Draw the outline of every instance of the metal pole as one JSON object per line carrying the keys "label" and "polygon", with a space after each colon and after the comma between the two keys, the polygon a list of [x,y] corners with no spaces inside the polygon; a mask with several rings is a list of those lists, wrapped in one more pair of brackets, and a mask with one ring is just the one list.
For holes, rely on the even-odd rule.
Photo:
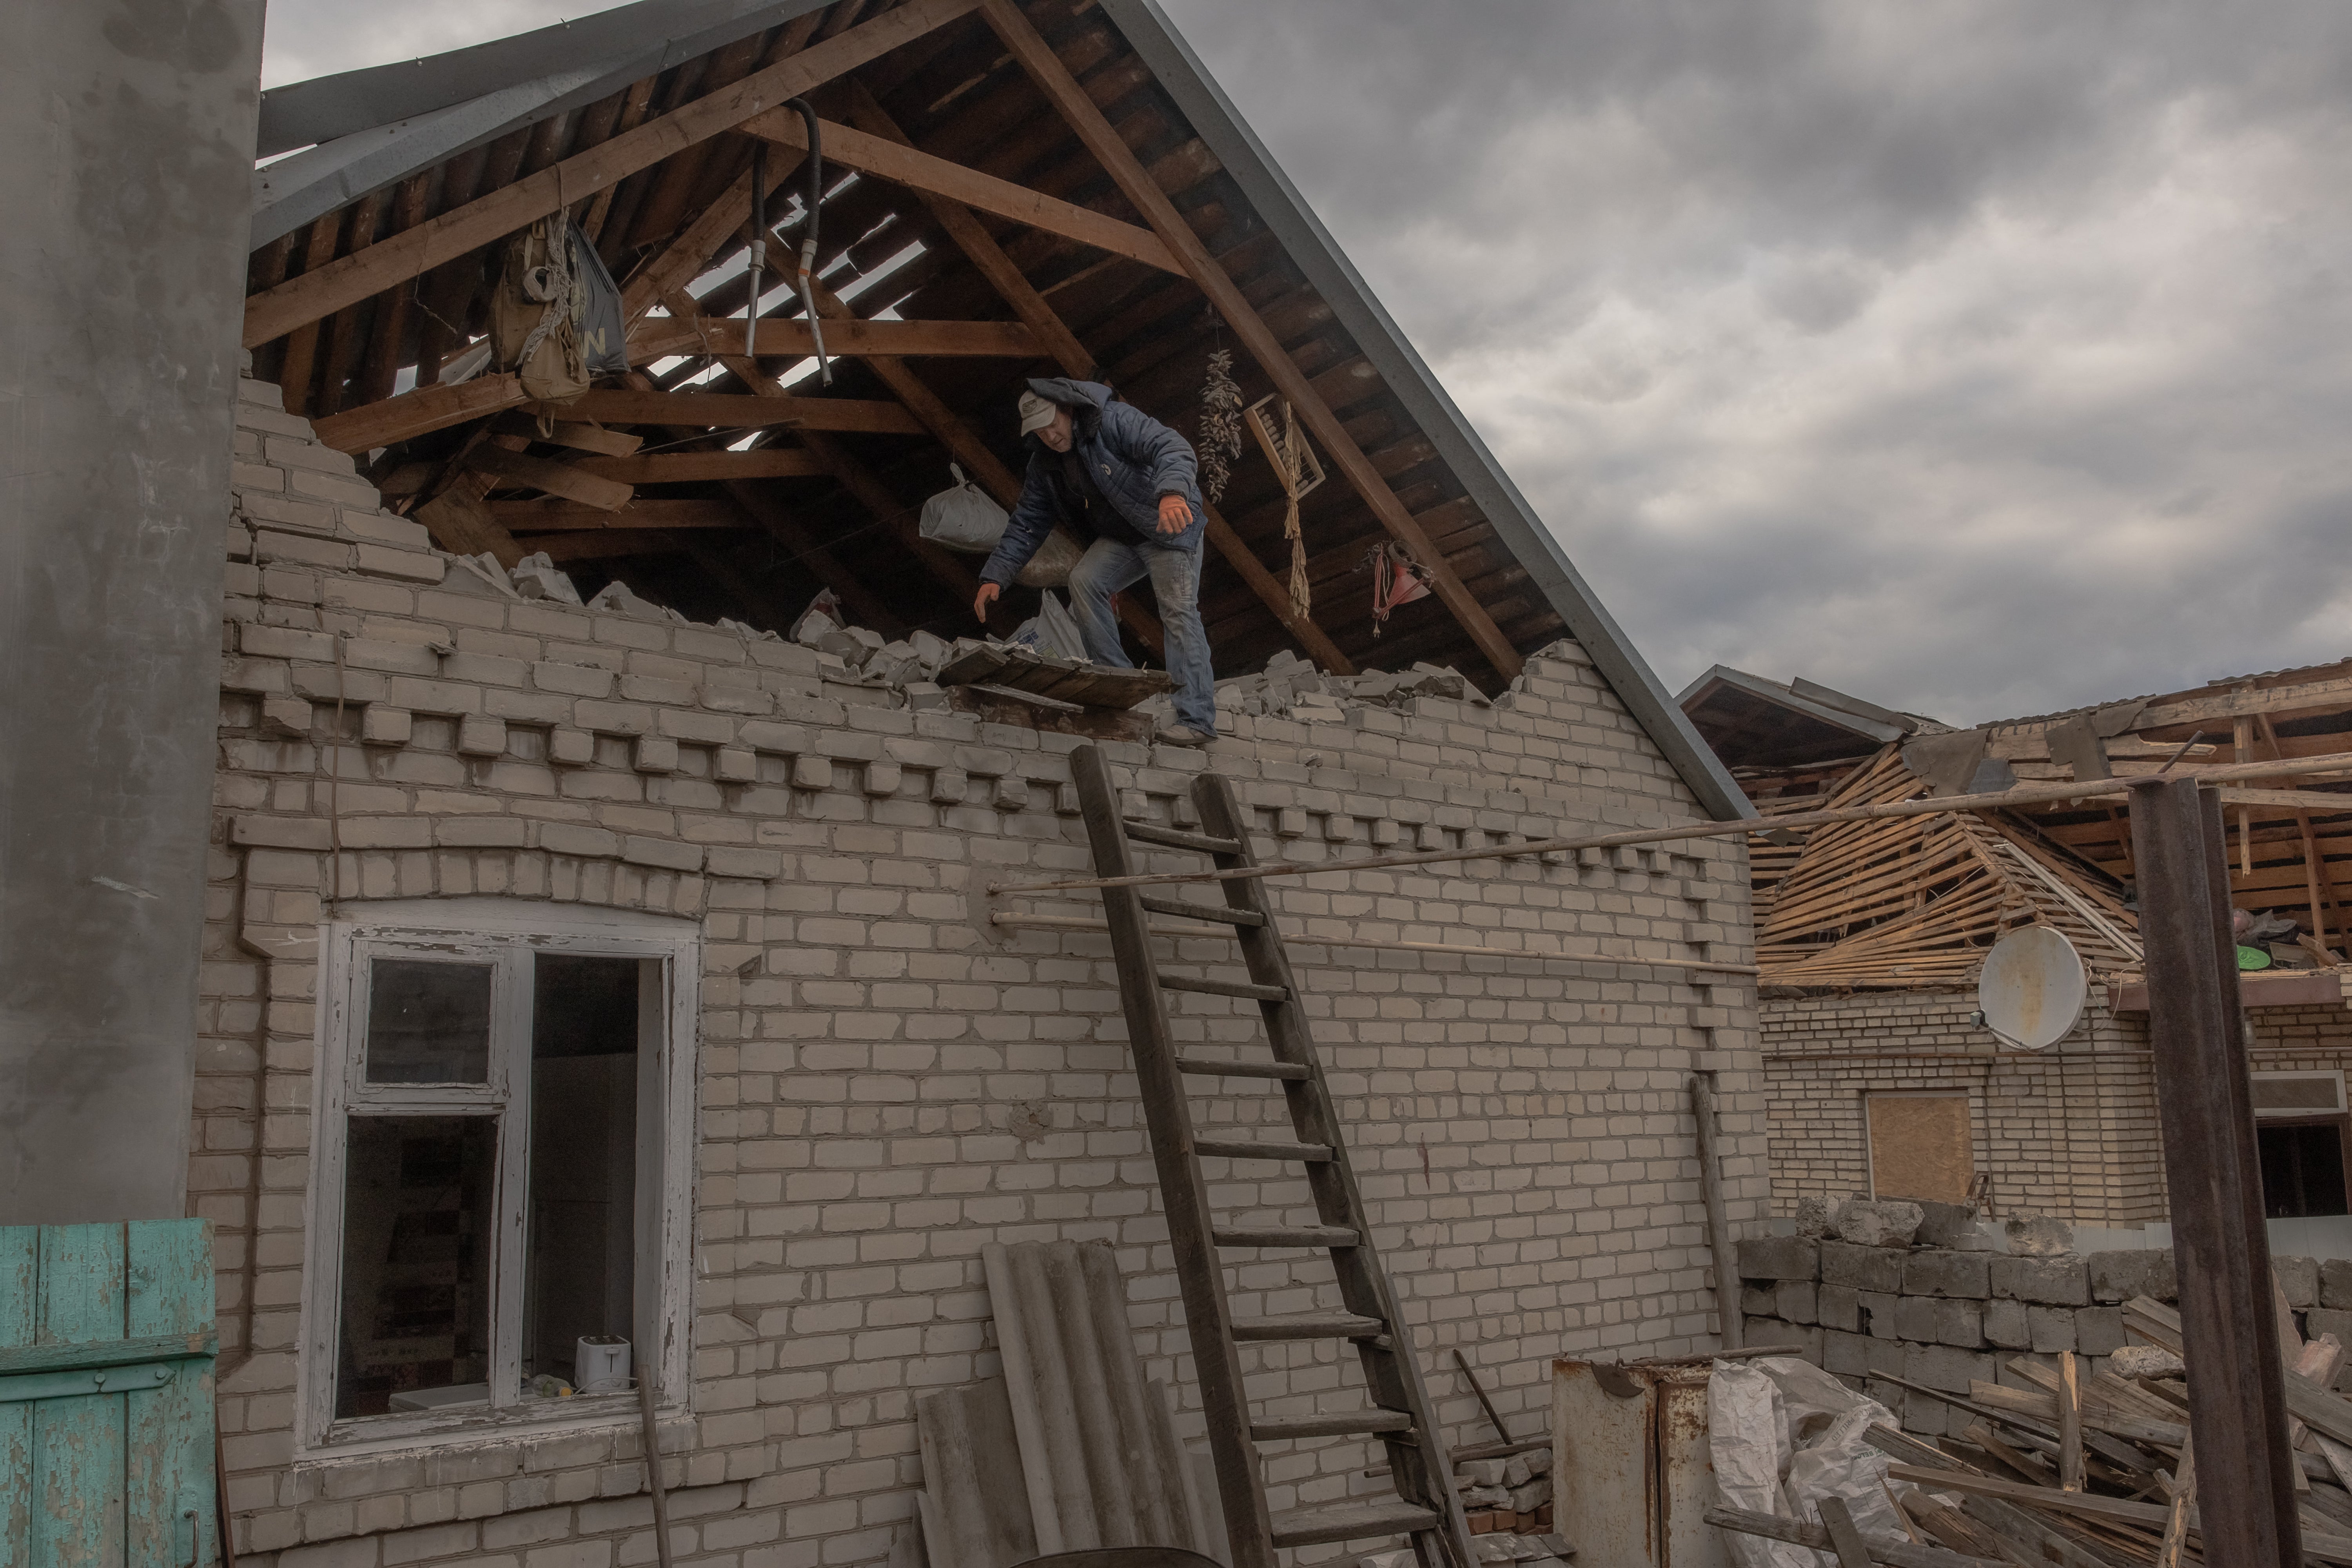
{"label": "metal pole", "polygon": [[1738,1351],[1744,1346],[1744,1324],[1735,1247],[1726,1209],[1722,1187],[1718,1125],[1712,1073],[1696,1073],[1690,1081],[1690,1095],[1696,1121],[1704,1207],[1712,1257],[1721,1345],[1725,1351]]}
{"label": "metal pole", "polygon": [[2189,780],[2133,780],[2130,813],[2150,998],[2150,1042],[2158,1098],[2178,1274],[2184,1356],[2190,1368],[2190,1423],[2200,1469],[2201,1527],[2207,1561],[2263,1568],[2302,1562],[2271,1280],[2230,922],[2225,832],[2218,797]]}

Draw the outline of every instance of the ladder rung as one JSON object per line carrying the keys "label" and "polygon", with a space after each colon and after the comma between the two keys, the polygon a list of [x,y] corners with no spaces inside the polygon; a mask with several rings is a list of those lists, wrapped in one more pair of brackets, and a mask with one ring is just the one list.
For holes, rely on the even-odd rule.
{"label": "ladder rung", "polygon": [[1355,1230],[1339,1226],[1317,1226],[1296,1227],[1276,1227],[1214,1228],[1212,1232],[1213,1242],[1219,1247],[1308,1248],[1354,1247],[1362,1244],[1360,1233]]}
{"label": "ladder rung", "polygon": [[1223,904],[1213,905],[1185,900],[1139,895],[1139,901],[1144,909],[1156,913],[1222,922],[1243,927],[1262,927],[1265,923],[1264,916],[1256,911]]}
{"label": "ladder rung", "polygon": [[1333,1157],[1329,1145],[1290,1142],[1202,1140],[1196,1138],[1193,1150],[1197,1156],[1312,1163],[1327,1163]]}
{"label": "ladder rung", "polygon": [[1297,1416],[1268,1416],[1253,1419],[1251,1429],[1252,1439],[1261,1442],[1331,1436],[1407,1431],[1414,1426],[1411,1415],[1384,1408]]}
{"label": "ladder rung", "polygon": [[1238,855],[1243,847],[1233,840],[1183,831],[1133,819],[1122,819],[1122,826],[1129,837],[1163,847],[1214,855]]}
{"label": "ladder rung", "polygon": [[1229,1325],[1232,1338],[1238,1342],[1337,1338],[1355,1340],[1384,1337],[1388,1327],[1378,1319],[1349,1313],[1300,1314],[1271,1318],[1233,1320]]}
{"label": "ladder rung", "polygon": [[1273,1543],[1279,1548],[1348,1541],[1436,1529],[1442,1521],[1435,1510],[1394,1499],[1281,1511],[1271,1515]]}
{"label": "ladder rung", "polygon": [[1174,1063],[1181,1072],[1196,1075],[1302,1080],[1311,1078],[1312,1070],[1306,1063],[1225,1061],[1204,1058],[1179,1057]]}
{"label": "ladder rung", "polygon": [[1285,987],[1238,982],[1162,974],[1159,980],[1163,989],[1213,994],[1279,1004],[1289,999],[1289,991]]}

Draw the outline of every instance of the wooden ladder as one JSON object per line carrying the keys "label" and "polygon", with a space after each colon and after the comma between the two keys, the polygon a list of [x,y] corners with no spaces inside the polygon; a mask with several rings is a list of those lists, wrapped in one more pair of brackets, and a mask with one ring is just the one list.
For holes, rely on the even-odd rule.
{"label": "wooden ladder", "polygon": [[[1101,890],[1191,1338],[1234,1568],[1276,1568],[1276,1549],[1409,1533],[1425,1568],[1476,1568],[1444,1441],[1436,1424],[1349,1161],[1341,1129],[1262,880],[1223,880],[1221,903],[1182,901],[1125,887]],[[1193,833],[1123,818],[1108,764],[1096,746],[1073,752],[1073,772],[1098,876],[1135,875],[1135,844],[1205,855],[1221,869],[1254,865],[1245,819],[1229,780],[1203,773],[1192,790],[1202,830]],[[1243,1342],[1351,1340],[1360,1353],[1370,1405],[1360,1411],[1285,1416],[1250,1414],[1237,1350]],[[1256,1443],[1349,1434],[1377,1436],[1385,1445],[1396,1497],[1269,1513]],[[1236,1320],[1227,1302],[1221,1249],[1325,1250],[1335,1271],[1344,1311]],[[1223,1226],[1212,1214],[1199,1162],[1203,1156],[1303,1165],[1319,1224],[1274,1228]],[[1271,1050],[1265,1059],[1223,1060],[1181,1056],[1172,1038],[1162,992],[1173,989],[1255,1001]],[[1297,1141],[1241,1140],[1195,1131],[1185,1078],[1265,1079],[1281,1085]],[[1160,974],[1153,955],[1148,913],[1190,919],[1230,931],[1251,978],[1247,983]]]}

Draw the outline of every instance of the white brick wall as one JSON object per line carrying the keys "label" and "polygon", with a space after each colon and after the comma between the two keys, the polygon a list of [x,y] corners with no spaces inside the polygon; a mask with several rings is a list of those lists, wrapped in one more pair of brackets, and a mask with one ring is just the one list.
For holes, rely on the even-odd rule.
{"label": "white brick wall", "polygon": [[[1065,1237],[1118,1243],[1139,1346],[1199,1426],[1186,1342],[1104,940],[976,927],[979,885],[995,878],[1088,869],[1066,763],[1070,737],[905,707],[805,649],[726,630],[521,601],[369,507],[337,458],[248,382],[225,639],[218,804],[191,1201],[219,1226],[223,1415],[240,1552],[284,1568],[479,1560],[541,1568],[650,1561],[650,1518],[635,1432],[616,1429],[328,1464],[291,1463],[319,920],[331,900],[487,894],[689,914],[704,926],[692,1419],[665,1436],[681,1561],[745,1566],[879,1562],[918,1483],[912,1399],[994,1370],[979,1253],[985,1242]],[[1318,931],[1508,945],[1640,941],[1654,955],[1749,961],[1745,851],[1723,839],[1554,866],[1497,861],[1273,882],[1384,1250],[1452,1437],[1486,1436],[1444,1349],[1462,1345],[1521,1427],[1542,1429],[1548,1358],[1565,1352],[1680,1353],[1712,1343],[1704,1229],[1685,1085],[1694,1068],[1720,1073],[1734,1222],[1759,1219],[1768,1201],[1757,1017],[1748,982],[1644,968],[1461,959],[1317,947]],[[1208,764],[1235,779],[1268,855],[1304,859],[1691,819],[1695,805],[1573,644],[1548,649],[1493,707],[1429,699],[1318,724],[1234,714],[1213,756],[1107,742],[1131,800],[1160,819],[1190,822],[1190,775]],[[1282,1410],[1357,1402],[1344,1346],[1249,1348],[1252,1391]],[[1276,1506],[1368,1490],[1363,1445],[1333,1440],[1268,1451]],[[1297,1216],[1305,1185],[1211,1168],[1214,1196],[1236,1216]],[[1239,1268],[1237,1308],[1296,1307],[1325,1267],[1262,1261]],[[1174,995],[1181,1038],[1253,1038],[1254,1007]],[[1280,1113],[1255,1093],[1194,1101],[1204,1126]],[[1174,960],[1222,963],[1226,944],[1185,942]]]}

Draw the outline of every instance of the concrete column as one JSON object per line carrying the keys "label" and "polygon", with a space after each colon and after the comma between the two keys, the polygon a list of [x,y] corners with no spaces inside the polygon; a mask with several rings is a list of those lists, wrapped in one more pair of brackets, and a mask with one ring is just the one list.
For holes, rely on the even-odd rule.
{"label": "concrete column", "polygon": [[0,1224],[177,1217],[184,1212],[217,689],[222,576],[264,0],[42,0],[0,5]]}

